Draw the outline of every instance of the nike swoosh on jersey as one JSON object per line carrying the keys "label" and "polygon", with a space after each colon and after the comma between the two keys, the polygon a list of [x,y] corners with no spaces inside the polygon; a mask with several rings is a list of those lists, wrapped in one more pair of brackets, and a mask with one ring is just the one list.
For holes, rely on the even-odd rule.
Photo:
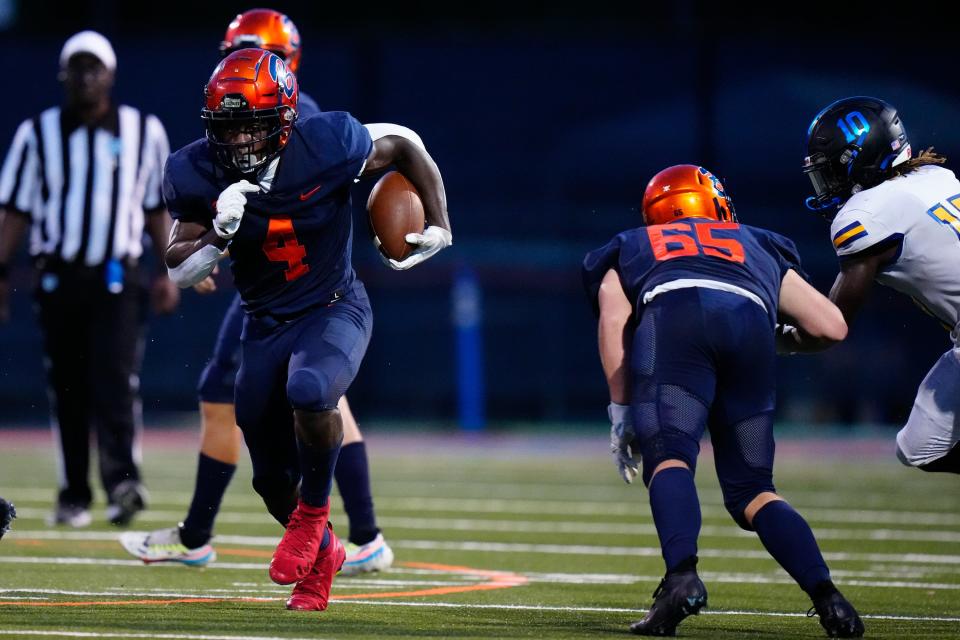
{"label": "nike swoosh on jersey", "polygon": [[301,193],[299,197],[302,202],[308,199],[318,191],[322,188],[323,184],[321,184],[306,192]]}

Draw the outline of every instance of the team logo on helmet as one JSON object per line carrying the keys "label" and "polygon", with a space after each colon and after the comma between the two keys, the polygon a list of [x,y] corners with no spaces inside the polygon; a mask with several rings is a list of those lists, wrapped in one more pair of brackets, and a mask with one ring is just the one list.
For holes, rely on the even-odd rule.
{"label": "team logo on helmet", "polygon": [[727,195],[722,184],[719,179],[706,169],[702,167],[698,167],[698,171],[705,177],[709,179],[714,190],[719,197],[727,198]]}
{"label": "team logo on helmet", "polygon": [[295,86],[295,82],[293,74],[288,71],[283,61],[276,54],[271,54],[268,64],[268,70],[271,80],[276,81],[287,98],[292,98]]}

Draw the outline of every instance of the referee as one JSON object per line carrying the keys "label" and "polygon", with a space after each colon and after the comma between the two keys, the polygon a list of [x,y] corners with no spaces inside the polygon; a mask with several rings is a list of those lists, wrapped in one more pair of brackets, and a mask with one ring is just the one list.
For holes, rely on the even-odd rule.
{"label": "referee", "polygon": [[[169,219],[161,196],[162,170],[169,151],[165,129],[156,117],[110,101],[117,59],[110,42],[97,32],[83,31],[66,40],[60,55],[60,78],[65,91],[64,107],[53,107],[23,122],[16,131],[0,176],[0,323],[9,318],[9,264],[23,236],[30,230],[30,250],[37,272],[36,299],[55,414],[54,427],[59,445],[59,495],[49,523],[81,527],[89,524],[92,493],[88,480],[91,425],[95,425],[100,476],[108,497],[107,520],[123,526],[147,503],[137,464],[139,457],[137,432],[140,428],[138,386],[147,295],[138,263],[143,251],[142,235],[147,232],[157,253],[163,253],[169,235]],[[148,291],[156,312],[173,312],[179,301],[179,292],[161,269]]]}

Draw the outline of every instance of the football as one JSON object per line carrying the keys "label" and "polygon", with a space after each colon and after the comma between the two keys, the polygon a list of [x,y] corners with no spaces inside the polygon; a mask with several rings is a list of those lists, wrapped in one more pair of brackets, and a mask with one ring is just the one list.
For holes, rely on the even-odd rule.
{"label": "football", "polygon": [[393,171],[383,176],[374,186],[368,199],[367,206],[370,228],[375,246],[386,256],[398,261],[402,260],[408,256],[414,247],[405,241],[405,236],[409,233],[422,233],[425,225],[424,211],[421,199],[415,187],[399,172]]}

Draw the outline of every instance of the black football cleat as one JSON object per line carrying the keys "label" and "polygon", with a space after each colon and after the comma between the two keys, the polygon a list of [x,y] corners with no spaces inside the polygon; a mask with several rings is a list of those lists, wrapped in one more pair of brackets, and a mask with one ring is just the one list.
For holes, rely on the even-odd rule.
{"label": "black football cleat", "polygon": [[707,592],[704,584],[696,573],[695,562],[692,568],[666,575],[653,594],[654,602],[644,619],[631,625],[629,630],[634,634],[648,636],[675,636],[677,627],[682,620],[689,616],[698,614],[701,608],[707,606]]}
{"label": "black football cleat", "polygon": [[0,537],[1,539],[10,528],[12,520],[16,518],[16,512],[13,504],[8,502],[2,498],[0,498]]}
{"label": "black football cleat", "polygon": [[828,592],[813,599],[813,606],[808,612],[808,616],[812,617],[815,612],[820,618],[820,623],[830,638],[863,638],[865,628],[856,610],[844,597],[839,591],[834,588]]}
{"label": "black football cleat", "polygon": [[146,488],[138,482],[133,480],[125,480],[116,486],[110,494],[110,500],[106,510],[107,520],[115,526],[127,526],[136,514],[147,507],[147,495]]}

